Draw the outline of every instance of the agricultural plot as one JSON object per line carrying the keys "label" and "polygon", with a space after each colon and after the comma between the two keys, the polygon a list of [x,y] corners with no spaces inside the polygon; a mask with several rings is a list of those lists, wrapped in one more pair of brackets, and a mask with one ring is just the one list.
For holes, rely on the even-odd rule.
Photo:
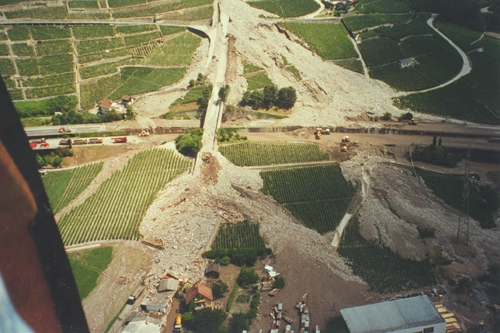
{"label": "agricultural plot", "polygon": [[480,47],[480,46],[471,43],[481,38],[482,32],[473,30],[454,24],[450,23],[446,23],[438,21],[434,21],[434,26],[442,32],[456,44],[464,51],[467,52]]}
{"label": "agricultural plot", "polygon": [[35,87],[51,85],[70,85],[74,84],[75,75],[72,71],[68,73],[60,74],[56,75],[52,75],[44,76],[40,78],[30,78],[23,80],[23,86]]}
{"label": "agricultural plot", "polygon": [[398,43],[391,39],[387,38],[379,38],[377,39],[373,39],[367,40],[358,45],[358,46],[367,66],[371,67],[374,66],[378,66],[391,63],[396,62],[401,59],[405,58],[399,47]]}
{"label": "agricultural plot", "polygon": [[162,66],[187,66],[191,63],[193,54],[199,46],[201,42],[201,38],[189,32],[185,32],[185,33],[168,40],[161,46],[156,48],[150,53],[147,56],[142,63],[143,65]]}
{"label": "agricultural plot", "polygon": [[19,75],[24,76],[29,76],[38,75],[39,73],[37,61],[36,59],[16,59],[16,64],[18,71]]}
{"label": "agricultural plot", "polygon": [[407,13],[403,14],[385,14],[363,15],[345,17],[344,20],[349,27],[353,31],[359,31],[364,29],[381,25],[386,24],[394,24],[406,22],[411,18],[411,14]]}
{"label": "agricultural plot", "polygon": [[171,180],[179,174],[189,169],[192,165],[192,161],[179,155],[172,150],[156,148],[136,154],[121,171],[116,172],[100,186],[98,190],[81,205],[62,217],[58,224],[64,243],[68,245],[98,240],[113,239],[139,239],[138,227],[148,207],[152,202],[157,193]]}
{"label": "agricultural plot", "polygon": [[[16,44],[11,44],[11,47],[14,54],[15,55],[22,57],[31,57],[35,56],[34,47],[25,43],[14,43]],[[0,44],[0,46],[7,46],[4,44]]]}
{"label": "agricultural plot", "polygon": [[94,106],[104,98],[108,96],[118,87],[124,82],[120,74],[116,74],[94,81],[80,84],[80,95],[82,108],[89,108]]}
{"label": "agricultural plot", "polygon": [[374,1],[366,3],[361,3],[356,7],[355,12],[362,13],[406,13],[411,10],[408,6],[401,2],[393,0],[377,0],[379,1]]}
{"label": "agricultural plot", "polygon": [[403,40],[400,46],[403,53],[405,57],[412,57],[424,54],[443,49],[449,48],[449,44],[443,39],[439,37],[435,36],[411,36]]}
{"label": "agricultural plot", "polygon": [[157,39],[159,39],[161,36],[159,31],[155,31],[153,32],[149,32],[137,35],[126,36],[124,37],[124,41],[126,46],[136,45],[149,43],[151,41]]}
{"label": "agricultural plot", "polygon": [[68,62],[66,63],[58,63],[50,65],[39,66],[39,70],[40,74],[45,75],[56,74],[60,73],[73,72],[74,68],[74,66],[73,62]]}
{"label": "agricultural plot", "polygon": [[254,1],[248,2],[249,5],[256,8],[262,9],[268,12],[273,13],[279,16],[284,18],[291,17],[296,17],[304,15],[315,11],[320,7],[315,1],[311,0],[295,0],[291,1],[283,0],[263,0],[259,1]]}
{"label": "agricultural plot", "polygon": [[430,14],[426,13],[419,13],[417,17],[406,21],[394,24],[394,26],[390,27],[379,27],[369,31],[360,33],[362,37],[368,36],[362,34],[372,33],[376,36],[386,37],[390,37],[398,39],[408,36],[417,36],[421,35],[436,34],[426,23],[430,16]]}
{"label": "agricultural plot", "polygon": [[416,66],[417,70],[438,83],[445,82],[458,74],[463,64],[460,55],[454,50],[445,49],[426,55],[417,58],[419,65]]}
{"label": "agricultural plot", "polygon": [[118,10],[114,9],[112,14],[114,18],[122,18],[139,17],[152,16],[158,13],[164,13],[175,10],[181,9],[184,7],[182,2],[170,2],[166,3],[162,2],[159,5],[151,4],[144,6],[129,8],[123,8],[123,10]]}
{"label": "agricultural plot", "polygon": [[103,167],[103,162],[95,163],[69,170],[53,172],[47,173],[42,179],[49,201],[54,213],[56,213],[65,207],[83,191],[99,173]]}
{"label": "agricultural plot", "polygon": [[212,250],[232,249],[247,248],[265,248],[266,246],[265,242],[259,231],[259,224],[251,224],[246,220],[235,225],[227,224],[222,224],[214,241],[211,246]]}
{"label": "agricultural plot", "polygon": [[164,26],[160,26],[160,29],[163,36],[177,33],[181,32],[186,31],[186,28],[184,27],[165,26]]}
{"label": "agricultural plot", "polygon": [[36,51],[38,56],[45,56],[58,54],[71,53],[73,49],[70,41],[66,39],[67,40],[61,40],[45,41],[41,44],[36,44]]}
{"label": "agricultural plot", "polygon": [[58,85],[36,88],[32,88],[26,89],[25,93],[27,99],[32,99],[45,97],[50,96],[57,96],[76,92],[76,88],[74,83],[70,85]]}
{"label": "agricultural plot", "polygon": [[[425,180],[426,185],[432,189],[435,195],[442,199],[449,205],[458,210],[464,212],[464,207],[462,195],[463,191],[464,181],[462,177],[437,176],[425,174],[419,175]],[[484,208],[480,195],[474,186],[470,183],[470,192],[469,196],[470,200],[469,205],[469,213],[472,218],[479,222],[482,228],[494,228],[496,225],[490,213]]]}
{"label": "agricultural plot", "polygon": [[78,54],[92,53],[99,51],[109,50],[125,46],[124,41],[122,37],[111,37],[107,38],[96,39],[86,40],[78,40],[76,45]]}
{"label": "agricultural plot", "polygon": [[120,75],[124,83],[109,97],[112,99],[118,99],[125,95],[134,95],[157,90],[161,88],[172,84],[180,80],[184,75],[186,71],[186,67],[161,68],[139,67],[126,67],[121,70]]}
{"label": "agricultural plot", "polygon": [[253,90],[260,89],[273,84],[271,80],[269,78],[266,73],[258,73],[256,74],[250,75],[246,77],[247,82],[248,86],[247,90],[249,91]]}
{"label": "agricultural plot", "polygon": [[115,35],[114,27],[111,25],[81,25],[79,26],[73,26],[72,28],[73,36],[78,39],[89,38],[107,37],[111,37]]}
{"label": "agricultural plot", "polygon": [[[10,54],[9,49],[7,45],[8,44],[0,44],[0,56],[9,56]],[[19,45],[17,44],[12,44],[12,46]]]}
{"label": "agricultural plot", "polygon": [[401,68],[396,64],[391,64],[386,66],[370,69],[369,74],[371,78],[377,79],[385,82],[395,89],[405,91],[414,91],[429,88],[437,85],[437,82],[431,79],[419,71],[414,67]]}
{"label": "agricultural plot", "polygon": [[0,71],[2,75],[12,75],[16,74],[16,71],[13,63],[11,59],[7,59],[3,58],[5,59],[0,59]]}
{"label": "agricultural plot", "polygon": [[369,285],[371,290],[381,293],[389,293],[431,286],[437,284],[434,276],[431,263],[428,258],[422,261],[417,261],[405,258],[394,252],[382,243],[371,241],[364,239],[360,232],[360,223],[356,214],[349,222],[343,233],[338,252],[344,258],[355,274],[363,279]]}
{"label": "agricultural plot", "polygon": [[8,36],[11,41],[16,41],[27,40],[31,37],[29,28],[27,26],[19,25],[13,25],[12,28],[8,29],[7,32]]}
{"label": "agricultural plot", "polygon": [[274,142],[270,143],[260,142],[244,142],[240,143],[222,145],[218,148],[222,155],[237,166],[249,166],[266,165],[320,161],[326,161],[331,160],[331,156],[322,150],[319,145],[312,143],[288,143]]}
{"label": "agricultural plot", "polygon": [[40,7],[31,9],[11,11],[3,13],[9,19],[27,18],[38,19],[65,19],[67,16],[67,11],[65,6],[58,7]]}
{"label": "agricultural plot", "polygon": [[35,40],[47,40],[56,39],[71,38],[71,31],[69,27],[65,27],[61,25],[62,26],[30,26],[29,28],[31,32],[32,38]]}
{"label": "agricultural plot", "polygon": [[81,67],[79,70],[81,79],[87,79],[93,77],[95,77],[112,73],[118,73],[120,65],[121,67],[130,63],[130,59],[124,59],[119,61],[109,62],[102,64],[84,67]]}
{"label": "agricultural plot", "polygon": [[83,55],[79,55],[78,59],[80,64],[82,64],[103,59],[108,59],[127,56],[132,54],[131,50],[127,48],[117,48],[119,49],[106,50],[106,52],[98,52],[88,53]]}
{"label": "agricultural plot", "polygon": [[317,166],[285,169],[270,171],[262,171],[260,174],[264,182],[262,193],[272,195],[275,200],[282,204],[298,219],[307,227],[316,230],[322,234],[336,229],[347,210],[348,206],[356,191],[356,185],[345,179],[338,164],[330,164],[323,166]]}
{"label": "agricultural plot", "polygon": [[213,16],[213,6],[208,4],[207,6],[191,8],[186,10],[181,13],[176,12],[174,13],[164,13],[163,16],[165,20],[184,21],[197,21],[211,19]]}
{"label": "agricultural plot", "polygon": [[24,99],[22,90],[18,89],[9,89],[8,92],[12,100],[21,100]]}
{"label": "agricultural plot", "polygon": [[147,24],[149,25],[132,25],[116,26],[115,30],[116,28],[117,33],[127,34],[143,32],[149,31],[157,29],[156,25],[152,25]]}
{"label": "agricultural plot", "polygon": [[69,12],[68,15],[68,19],[85,19],[89,20],[102,19],[108,19],[110,18],[110,14],[106,11],[94,11],[92,12]]}
{"label": "agricultural plot", "polygon": [[349,39],[348,34],[342,24],[338,23],[307,23],[285,22],[281,22],[280,25],[300,37],[319,55],[324,59],[330,59],[357,58],[358,55]]}
{"label": "agricultural plot", "polygon": [[147,1],[145,0],[108,0],[108,3],[109,7],[113,8],[120,7],[130,6],[134,5],[147,3]]}
{"label": "agricultural plot", "polygon": [[185,8],[196,7],[211,4],[213,3],[213,0],[182,0],[182,2]]}
{"label": "agricultural plot", "polygon": [[95,9],[99,8],[99,6],[98,1],[94,1],[88,0],[84,1],[78,0],[72,0],[68,1],[68,7],[72,9],[75,8],[95,8]]}
{"label": "agricultural plot", "polygon": [[363,66],[360,60],[352,59],[349,59],[345,60],[338,60],[334,61],[334,63],[342,67],[361,74],[364,74]]}
{"label": "agricultural plot", "polygon": [[6,34],[2,29],[0,32],[0,41],[4,41],[8,40],[8,38]]}

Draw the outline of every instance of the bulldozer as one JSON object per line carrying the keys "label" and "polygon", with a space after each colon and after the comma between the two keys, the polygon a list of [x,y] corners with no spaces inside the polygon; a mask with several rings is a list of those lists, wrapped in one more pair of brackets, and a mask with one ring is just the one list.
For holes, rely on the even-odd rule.
{"label": "bulldozer", "polygon": [[322,133],[321,134],[322,129],[321,128],[317,128],[314,134],[315,134],[315,137],[318,141],[321,137]]}
{"label": "bulldozer", "polygon": [[150,135],[149,131],[148,130],[144,130],[137,136],[142,137],[149,137]]}

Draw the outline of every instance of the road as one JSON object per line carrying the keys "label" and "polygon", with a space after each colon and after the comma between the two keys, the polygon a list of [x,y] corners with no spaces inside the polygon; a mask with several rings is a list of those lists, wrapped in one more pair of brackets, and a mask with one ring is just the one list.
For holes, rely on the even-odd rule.
{"label": "road", "polygon": [[[25,127],[25,131],[28,137],[40,137],[54,135],[59,135],[59,128],[63,126],[43,126],[44,127]],[[71,133],[96,132],[106,131],[106,127],[104,124],[100,125],[96,125],[92,124],[93,125],[80,125],[64,126],[65,127],[70,127],[72,131]]]}

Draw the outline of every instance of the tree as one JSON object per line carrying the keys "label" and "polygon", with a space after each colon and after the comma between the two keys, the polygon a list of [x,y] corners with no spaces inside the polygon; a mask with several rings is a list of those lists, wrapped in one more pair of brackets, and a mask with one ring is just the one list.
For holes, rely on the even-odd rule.
{"label": "tree", "polygon": [[244,288],[251,284],[257,283],[259,281],[259,277],[255,271],[255,269],[250,269],[252,270],[243,269],[239,274],[237,279],[237,283]]}
{"label": "tree", "polygon": [[39,168],[41,168],[46,165],[45,162],[44,158],[38,154],[36,155],[36,159],[38,167]]}
{"label": "tree", "polygon": [[197,333],[218,333],[227,315],[222,309],[213,310],[210,308],[205,308],[194,312],[191,316],[185,313],[182,317],[183,323],[185,327]]}
{"label": "tree", "polygon": [[228,96],[230,90],[230,86],[227,84],[226,84],[220,88],[218,94],[219,99],[224,102],[227,100],[227,96]]}
{"label": "tree", "polygon": [[177,150],[181,153],[188,156],[195,156],[202,147],[202,141],[203,129],[197,129],[188,131],[183,135],[178,136],[175,140]]}
{"label": "tree", "polygon": [[128,104],[126,108],[126,116],[128,120],[134,120],[135,118],[135,113],[133,109],[133,106],[129,104]]}
{"label": "tree", "polygon": [[403,114],[400,118],[400,120],[406,121],[404,120],[409,120],[413,119],[413,114],[410,112]]}
{"label": "tree", "polygon": [[294,106],[295,103],[297,98],[295,89],[292,87],[284,87],[286,88],[281,88],[278,93],[278,98],[277,102],[278,106],[282,108],[289,109]]}
{"label": "tree", "polygon": [[268,109],[275,105],[276,102],[278,97],[278,88],[274,85],[270,85],[265,87],[263,92],[264,94],[264,99],[263,101],[264,107],[268,108]]}
{"label": "tree", "polygon": [[213,296],[216,298],[222,298],[224,293],[228,292],[229,289],[227,284],[220,280],[219,280],[211,287],[213,294]]}
{"label": "tree", "polygon": [[285,285],[285,281],[283,277],[279,276],[278,276],[273,283],[272,288],[275,289],[283,289]]}
{"label": "tree", "polygon": [[189,88],[194,87],[195,83],[195,82],[192,78],[189,82],[189,87],[191,87]]}
{"label": "tree", "polygon": [[388,112],[386,112],[381,118],[381,119],[386,121],[391,120],[392,116],[392,114]]}
{"label": "tree", "polygon": [[249,322],[245,313],[239,313],[235,314],[234,313],[232,319],[231,317],[230,328],[230,332],[233,333],[240,333],[245,330],[249,330]]}
{"label": "tree", "polygon": [[201,82],[203,80],[204,76],[200,73],[198,73],[197,80],[199,82]]}
{"label": "tree", "polygon": [[203,88],[202,97],[199,98],[197,102],[200,108],[205,109],[207,108],[210,97],[211,91],[211,86]]}
{"label": "tree", "polygon": [[436,147],[437,143],[437,139],[435,135],[433,138],[432,146],[430,147]]}
{"label": "tree", "polygon": [[53,167],[59,167],[62,162],[62,158],[58,155],[56,155],[53,159],[51,164],[52,164]]}

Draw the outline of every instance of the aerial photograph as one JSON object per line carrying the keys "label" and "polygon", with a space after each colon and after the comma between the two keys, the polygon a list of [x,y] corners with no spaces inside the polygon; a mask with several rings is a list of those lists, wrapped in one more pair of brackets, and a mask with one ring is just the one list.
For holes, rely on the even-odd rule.
{"label": "aerial photograph", "polygon": [[0,0],[0,293],[0,332],[248,333],[383,333],[443,333],[447,332],[500,333],[500,0]]}

